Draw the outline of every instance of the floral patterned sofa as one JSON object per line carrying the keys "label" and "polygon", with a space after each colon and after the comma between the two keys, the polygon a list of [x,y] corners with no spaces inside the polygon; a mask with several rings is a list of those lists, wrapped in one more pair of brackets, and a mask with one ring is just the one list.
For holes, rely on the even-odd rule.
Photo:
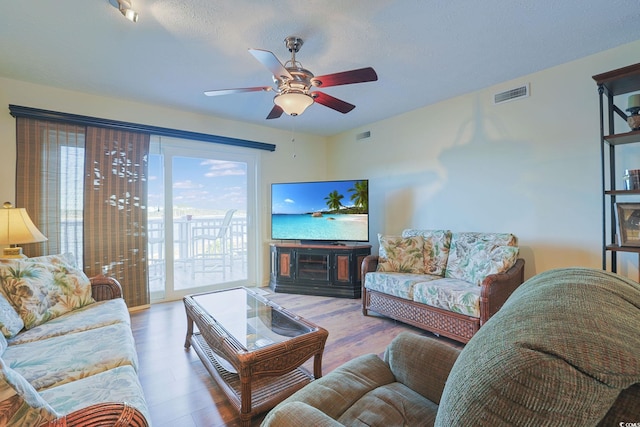
{"label": "floral patterned sofa", "polygon": [[120,284],[112,278],[101,276],[89,279],[82,271],[76,268],[74,258],[68,254],[24,259],[0,259],[0,363],[0,425],[17,426],[84,426],[95,425],[148,426],[150,418],[137,373],[138,362],[127,307],[123,299]]}
{"label": "floral patterned sofa", "polygon": [[515,289],[524,282],[524,259],[518,259],[519,249],[514,235],[506,233],[453,232],[446,230],[431,230],[405,229],[400,236],[379,236],[379,254],[366,257],[362,265],[362,302],[364,316],[372,311],[432,332],[466,343],[492,315],[496,313]]}

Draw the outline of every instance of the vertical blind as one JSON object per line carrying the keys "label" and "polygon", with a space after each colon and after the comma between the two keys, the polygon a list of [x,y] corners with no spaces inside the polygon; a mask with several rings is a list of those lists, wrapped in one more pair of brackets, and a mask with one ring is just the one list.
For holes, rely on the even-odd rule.
{"label": "vertical blind", "polygon": [[84,211],[84,262],[85,270],[94,274],[102,273],[115,277],[123,283],[135,284],[124,289],[125,299],[133,305],[149,304],[149,297],[147,271],[147,213],[146,209],[147,171],[147,162],[150,137],[146,134],[100,128],[88,127],[87,132],[85,152]]}
{"label": "vertical blind", "polygon": [[79,126],[21,117],[16,117],[17,145],[16,206],[25,207],[36,225],[50,240],[42,244],[24,245],[28,256],[56,253],[75,247],[68,244],[75,239],[79,241],[77,247],[82,253],[75,253],[81,260],[85,273],[91,277],[103,273],[117,278],[123,286],[124,298],[130,307],[149,304],[147,269],[146,201],[149,134],[88,126]]}

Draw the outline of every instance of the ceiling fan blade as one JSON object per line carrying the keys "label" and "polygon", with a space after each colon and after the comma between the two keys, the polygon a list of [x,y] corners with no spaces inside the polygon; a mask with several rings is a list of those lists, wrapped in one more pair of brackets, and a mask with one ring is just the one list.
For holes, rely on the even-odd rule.
{"label": "ceiling fan blade", "polygon": [[274,106],[267,117],[265,118],[268,119],[275,119],[280,117],[283,113],[283,112],[282,108],[276,105],[274,105]]}
{"label": "ceiling fan blade", "polygon": [[292,79],[293,78],[289,72],[273,53],[269,51],[258,49],[251,49],[250,47],[249,51],[252,55],[268,69],[272,72],[273,76],[280,80],[284,78]]}
{"label": "ceiling fan blade", "polygon": [[267,86],[263,87],[259,87],[237,88],[230,89],[214,90],[206,91],[203,93],[207,96],[215,96],[232,94],[239,93],[249,92],[266,91],[270,91],[274,88]]}
{"label": "ceiling fan blade", "polygon": [[334,97],[318,91],[315,91],[311,93],[316,103],[318,103],[342,113],[345,114],[349,112],[355,108],[355,105],[346,102]]}
{"label": "ceiling fan blade", "polygon": [[372,81],[376,81],[378,77],[374,69],[369,67],[359,69],[320,76],[312,78],[311,82],[314,86],[323,87],[327,87],[334,86],[367,82]]}

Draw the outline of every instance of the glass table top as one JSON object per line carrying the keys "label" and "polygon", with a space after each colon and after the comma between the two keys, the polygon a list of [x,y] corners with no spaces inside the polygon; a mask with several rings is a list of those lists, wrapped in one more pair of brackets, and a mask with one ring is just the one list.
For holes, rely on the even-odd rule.
{"label": "glass table top", "polygon": [[227,333],[235,338],[246,350],[251,351],[276,343],[286,341],[293,337],[311,332],[315,329],[300,322],[282,310],[276,305],[247,288],[233,288],[235,289],[192,295],[193,300],[213,318]]}

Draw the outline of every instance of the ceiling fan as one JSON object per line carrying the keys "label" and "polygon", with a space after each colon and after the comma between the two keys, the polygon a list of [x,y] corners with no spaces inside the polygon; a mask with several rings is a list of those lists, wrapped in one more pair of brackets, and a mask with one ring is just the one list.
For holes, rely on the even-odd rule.
{"label": "ceiling fan", "polygon": [[287,48],[291,53],[291,59],[283,65],[271,51],[257,49],[249,49],[250,53],[261,63],[272,72],[276,87],[268,86],[214,90],[203,92],[208,96],[215,96],[246,92],[269,91],[275,91],[274,106],[266,118],[271,119],[279,118],[283,112],[294,117],[301,114],[314,102],[345,114],[354,109],[354,105],[317,90],[310,90],[315,87],[326,87],[367,82],[377,80],[377,75],[373,68],[369,67],[325,75],[316,77],[296,60],[296,55],[303,44],[303,40],[295,36],[289,36],[284,41]]}

